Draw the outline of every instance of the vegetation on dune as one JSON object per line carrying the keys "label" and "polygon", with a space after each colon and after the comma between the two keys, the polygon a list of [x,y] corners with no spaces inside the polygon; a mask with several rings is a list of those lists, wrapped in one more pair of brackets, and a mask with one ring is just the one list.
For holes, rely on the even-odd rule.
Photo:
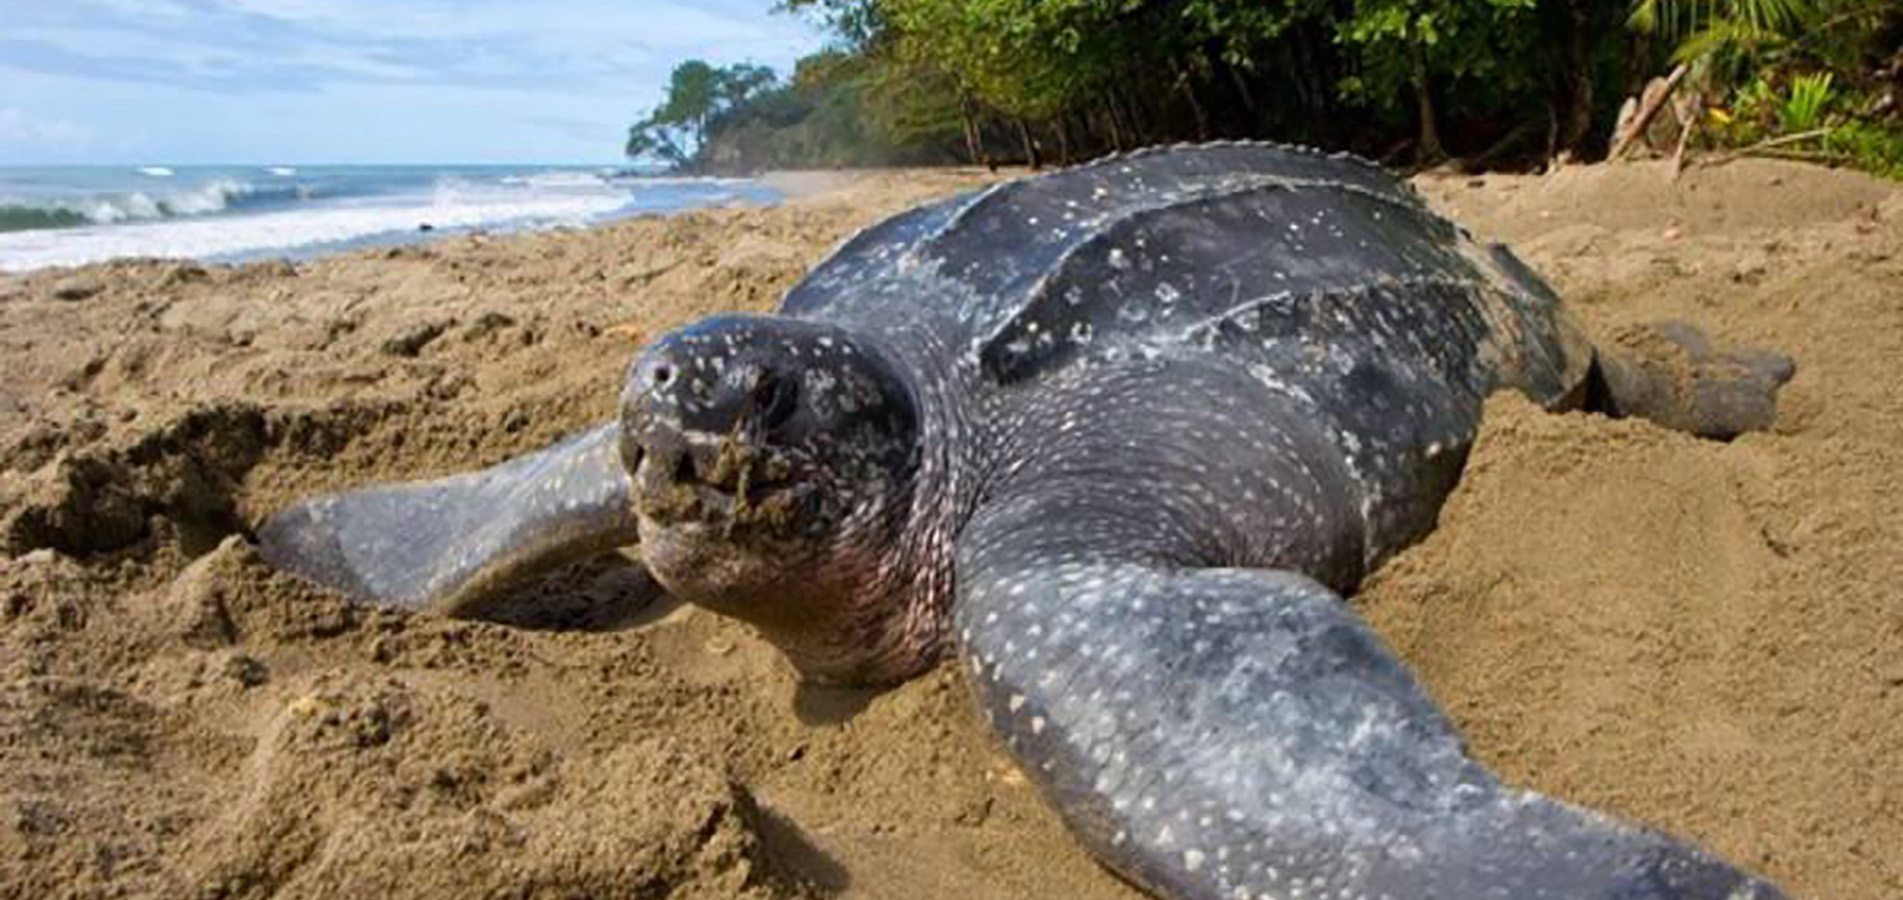
{"label": "vegetation on dune", "polygon": [[[685,62],[676,70],[667,100],[630,132],[629,155],[696,170],[953,162],[1042,165],[1160,142],[1259,137],[1356,151],[1393,163],[1434,164],[1453,157],[1472,167],[1600,156],[1627,144],[1707,146],[1845,162],[1897,175],[1903,168],[1903,0],[1395,0],[779,0],[783,12],[820,18],[836,36],[832,47],[801,60],[788,80],[758,66]],[[1621,142],[1615,126],[1632,127],[1633,140]]]}
{"label": "vegetation on dune", "polygon": [[646,118],[631,128],[625,152],[631,158],[649,157],[677,168],[690,166],[704,147],[710,134],[719,132],[722,118],[755,110],[762,97],[774,87],[777,78],[769,68],[743,63],[718,69],[701,60],[690,60],[677,66],[672,73],[667,100]]}

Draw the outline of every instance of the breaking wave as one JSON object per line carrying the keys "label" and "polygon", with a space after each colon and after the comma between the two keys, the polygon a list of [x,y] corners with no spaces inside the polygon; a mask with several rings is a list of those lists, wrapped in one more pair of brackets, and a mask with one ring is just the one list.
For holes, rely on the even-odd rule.
{"label": "breaking wave", "polygon": [[591,224],[638,213],[778,201],[778,192],[738,179],[628,179],[606,170],[562,169],[514,169],[492,166],[441,167],[252,166],[214,171],[181,169],[173,180],[155,181],[127,171],[121,176],[81,169],[0,172],[0,271],[17,271],[127,256],[155,256],[219,260],[315,255],[356,246],[414,241],[472,230],[514,231]]}
{"label": "breaking wave", "polygon": [[235,179],[219,179],[195,188],[167,192],[137,191],[71,199],[45,205],[0,203],[0,232],[52,228],[70,228],[89,224],[102,225],[206,215],[242,208],[286,204],[311,198],[310,189],[294,185],[261,187]]}
{"label": "breaking wave", "polygon": [[339,245],[379,235],[412,234],[426,224],[433,230],[462,229],[505,225],[527,228],[585,224],[626,204],[620,195],[567,198],[534,198],[511,203],[446,199],[417,207],[336,208],[270,211],[242,217],[212,217],[145,222],[57,233],[17,234],[0,241],[0,270],[22,270],[51,265],[71,265],[122,256],[151,256],[205,259],[326,245]]}
{"label": "breaking wave", "polygon": [[82,213],[62,208],[46,208],[26,206],[0,205],[0,233],[15,231],[78,227],[93,221]]}

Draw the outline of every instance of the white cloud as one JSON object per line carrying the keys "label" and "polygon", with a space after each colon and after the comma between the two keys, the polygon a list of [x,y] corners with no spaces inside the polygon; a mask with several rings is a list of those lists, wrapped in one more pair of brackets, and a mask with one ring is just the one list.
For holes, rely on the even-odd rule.
{"label": "white cloud", "polygon": [[[512,160],[613,158],[627,126],[662,100],[669,70],[683,59],[700,58],[718,65],[749,60],[787,72],[795,58],[820,46],[820,34],[804,19],[769,13],[770,0],[0,0],[0,108],[13,110],[0,124],[0,161],[166,158],[177,161],[446,159]],[[31,119],[23,111],[47,111],[101,126],[97,136],[70,122]]]}
{"label": "white cloud", "polygon": [[67,150],[82,148],[92,143],[95,138],[94,132],[86,127],[60,119],[36,117],[18,108],[0,108],[0,146],[9,149],[34,149]]}
{"label": "white cloud", "polygon": [[720,64],[746,60],[784,68],[820,43],[816,30],[801,18],[768,13],[764,0],[529,0],[194,0],[66,0],[57,7],[33,7],[0,35],[0,65],[86,78],[162,82],[219,91],[307,90],[333,83],[419,83],[625,90],[638,81],[656,87],[672,62],[696,56]]}
{"label": "white cloud", "polygon": [[636,42],[646,44],[695,43],[725,40],[748,42],[797,31],[803,27],[788,17],[778,17],[786,26],[763,17],[764,1],[690,4],[650,0],[412,0],[400,4],[379,0],[221,0],[227,9],[322,29],[365,36],[442,40],[506,38],[591,45],[613,42]]}

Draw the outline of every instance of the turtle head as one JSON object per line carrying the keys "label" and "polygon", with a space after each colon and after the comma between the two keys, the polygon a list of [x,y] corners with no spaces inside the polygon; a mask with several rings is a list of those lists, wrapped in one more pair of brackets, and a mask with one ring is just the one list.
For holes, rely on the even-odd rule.
{"label": "turtle head", "polygon": [[721,316],[672,332],[649,347],[630,368],[621,406],[621,457],[633,481],[643,557],[656,578],[677,597],[753,623],[801,663],[797,649],[824,630],[829,641],[850,641],[853,616],[850,604],[876,602],[890,573],[893,537],[905,522],[918,455],[919,414],[906,378],[865,338],[831,325],[784,318]]}

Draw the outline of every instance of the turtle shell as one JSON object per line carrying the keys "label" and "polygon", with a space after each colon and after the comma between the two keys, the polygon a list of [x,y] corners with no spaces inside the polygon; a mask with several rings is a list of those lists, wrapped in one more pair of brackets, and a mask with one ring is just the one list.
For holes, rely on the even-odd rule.
{"label": "turtle shell", "polygon": [[1216,340],[1215,335],[1245,327],[1309,336],[1330,331],[1405,370],[1433,371],[1480,395],[1502,386],[1519,387],[1538,402],[1553,404],[1577,391],[1590,363],[1590,347],[1546,286],[1502,247],[1482,247],[1460,228],[1429,210],[1416,192],[1374,164],[1355,157],[1266,144],[1236,143],[1153,149],[1109,158],[1052,174],[1013,181],[904,213],[857,234],[787,294],[783,313],[876,327],[926,315],[957,332],[943,345],[976,358],[987,378],[1002,386],[1039,378],[1079,360],[1200,346],[1257,357],[1276,348],[1262,342]]}

